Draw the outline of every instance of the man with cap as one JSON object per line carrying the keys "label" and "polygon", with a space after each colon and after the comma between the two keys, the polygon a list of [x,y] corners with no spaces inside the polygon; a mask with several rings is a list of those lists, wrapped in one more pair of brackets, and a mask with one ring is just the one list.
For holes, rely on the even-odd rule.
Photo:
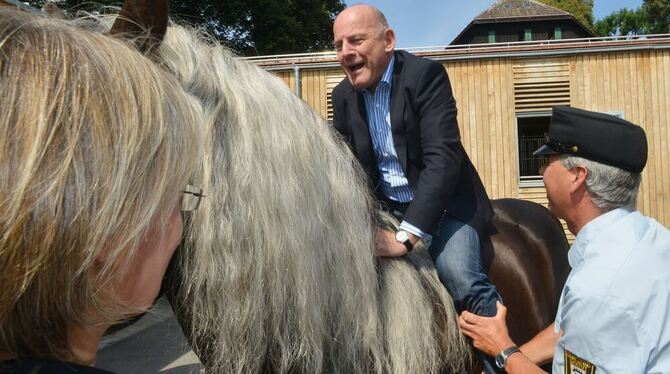
{"label": "man with cap", "polygon": [[533,373],[542,371],[536,364],[548,363],[553,355],[553,373],[670,373],[670,231],[654,220],[639,213],[635,208],[642,171],[647,161],[647,140],[642,128],[617,117],[568,107],[555,107],[553,112],[546,144],[534,153],[547,157],[546,163],[540,170],[546,187],[550,210],[567,222],[569,230],[577,236],[567,255],[572,268],[562,292],[555,322],[519,349],[509,337],[505,323],[506,308],[499,304],[497,316],[489,318],[463,312],[459,320],[460,329],[472,339],[476,348],[496,357],[496,362],[509,373]]}

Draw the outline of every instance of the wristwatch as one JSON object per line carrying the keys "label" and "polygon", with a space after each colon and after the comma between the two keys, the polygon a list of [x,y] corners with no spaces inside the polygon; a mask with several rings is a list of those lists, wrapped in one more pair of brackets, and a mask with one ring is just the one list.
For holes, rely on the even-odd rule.
{"label": "wristwatch", "polygon": [[402,230],[398,230],[396,234],[395,238],[398,242],[403,244],[407,249],[408,252],[412,251],[413,247],[413,245],[409,238],[409,234],[406,231]]}
{"label": "wristwatch", "polygon": [[507,365],[507,361],[510,356],[515,353],[520,352],[520,349],[516,346],[512,346],[503,350],[495,356],[495,362],[496,366],[500,369],[505,369],[506,365]]}

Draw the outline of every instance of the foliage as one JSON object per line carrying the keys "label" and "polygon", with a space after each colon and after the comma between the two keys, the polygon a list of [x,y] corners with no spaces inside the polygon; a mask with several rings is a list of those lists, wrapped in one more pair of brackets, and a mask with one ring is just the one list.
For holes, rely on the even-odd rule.
{"label": "foliage", "polygon": [[593,11],[593,0],[539,0],[541,2],[570,13],[587,28],[592,28],[594,24]]}
{"label": "foliage", "polygon": [[639,34],[651,34],[670,33],[670,0],[643,0],[643,4],[638,9],[632,10],[624,8],[598,21],[595,26],[595,31],[597,35],[602,36]]}
{"label": "foliage", "polygon": [[[257,55],[310,52],[332,49],[332,25],[336,16],[346,5],[340,0],[170,0],[171,13],[174,18],[196,25],[205,27],[207,31],[243,55]],[[121,6],[122,0],[97,0],[93,2],[81,0],[60,0],[55,3],[61,8],[72,11],[80,10],[87,11],[97,10],[102,6]],[[41,7],[46,0],[30,0],[32,6]]]}
{"label": "foliage", "polygon": [[594,26],[594,31],[596,35],[601,36],[621,35],[638,34],[644,33],[643,28],[643,20],[640,12],[636,10],[631,10],[625,8],[613,13],[596,22]]}

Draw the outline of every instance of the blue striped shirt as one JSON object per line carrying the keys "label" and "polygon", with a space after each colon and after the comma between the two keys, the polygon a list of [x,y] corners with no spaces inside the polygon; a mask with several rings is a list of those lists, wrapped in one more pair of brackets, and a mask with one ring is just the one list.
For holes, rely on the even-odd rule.
{"label": "blue striped shirt", "polygon": [[[409,202],[414,198],[414,192],[405,176],[394,147],[391,128],[390,113],[390,99],[393,68],[396,56],[393,56],[373,94],[368,90],[362,90],[368,118],[368,126],[380,174],[380,185],[382,193],[391,200],[404,203]],[[408,222],[402,221],[400,228],[428,240],[430,236]]]}

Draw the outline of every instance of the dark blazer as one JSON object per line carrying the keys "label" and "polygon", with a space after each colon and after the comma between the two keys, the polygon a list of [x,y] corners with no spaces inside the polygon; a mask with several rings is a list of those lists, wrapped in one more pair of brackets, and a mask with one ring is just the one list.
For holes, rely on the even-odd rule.
{"label": "dark blazer", "polygon": [[[440,63],[415,56],[405,51],[394,51],[395,56],[390,103],[390,116],[394,146],[405,175],[416,193],[403,218],[425,232],[435,233],[443,211],[481,231],[490,220],[493,214],[490,202],[480,179],[461,143],[457,120],[457,108],[446,71]],[[334,112],[334,127],[347,141],[368,175],[374,192],[380,200],[384,198],[379,187],[379,171],[368,128],[366,107],[363,95],[352,87],[346,78],[335,87],[332,97]]]}

